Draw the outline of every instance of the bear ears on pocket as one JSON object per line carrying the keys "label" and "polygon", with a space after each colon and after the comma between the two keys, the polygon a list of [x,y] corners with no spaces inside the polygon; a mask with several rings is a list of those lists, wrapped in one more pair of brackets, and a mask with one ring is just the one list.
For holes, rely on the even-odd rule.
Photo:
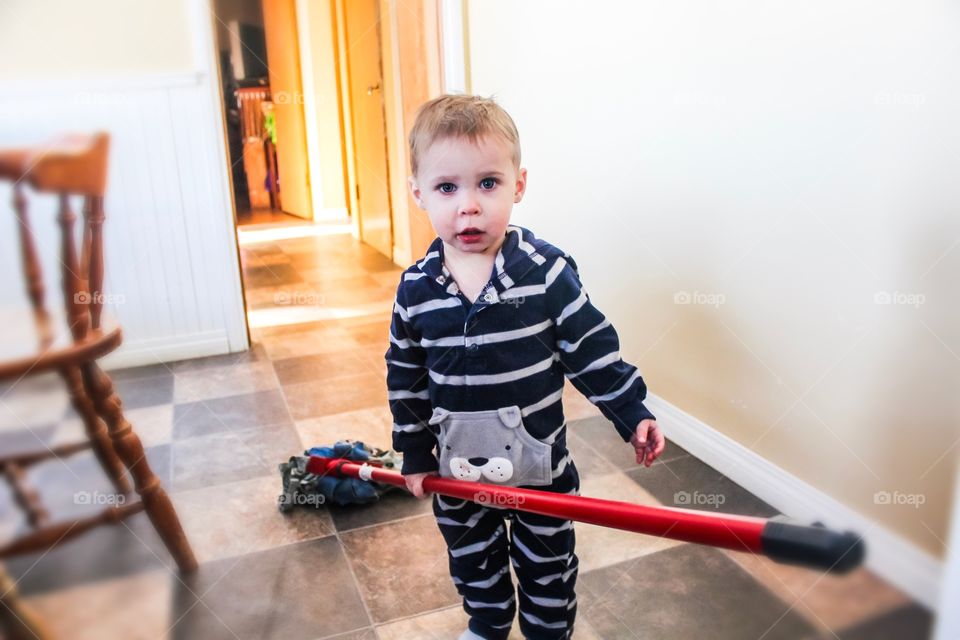
{"label": "bear ears on pocket", "polygon": [[511,406],[498,409],[498,413],[503,424],[511,428],[515,428],[519,426],[521,422],[521,414],[519,406]]}
{"label": "bear ears on pocket", "polygon": [[[520,426],[522,417],[520,408],[515,405],[507,407],[503,407],[496,411],[502,423],[509,428],[516,428]],[[487,414],[488,412],[483,411],[479,412],[451,412],[445,409],[439,408],[435,408],[431,417],[428,422],[429,425],[436,425],[442,422],[449,416],[464,418],[468,416]]]}
{"label": "bear ears on pocket", "polygon": [[451,413],[445,409],[439,408],[435,408],[431,417],[428,422],[428,424],[433,425],[439,424],[441,422]]}

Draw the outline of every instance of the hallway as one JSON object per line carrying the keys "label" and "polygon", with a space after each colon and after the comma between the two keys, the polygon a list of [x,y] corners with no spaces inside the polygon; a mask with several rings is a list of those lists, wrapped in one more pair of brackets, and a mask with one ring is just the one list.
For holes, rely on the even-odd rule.
{"label": "hallway", "polygon": [[[447,571],[445,549],[429,505],[399,491],[386,494],[377,505],[347,508],[300,509],[284,517],[275,507],[281,487],[277,464],[309,447],[350,438],[389,448],[392,425],[386,400],[384,356],[393,294],[401,269],[346,233],[242,244],[244,276],[254,344],[249,352],[120,371],[115,377],[131,421],[144,439],[150,461],[170,491],[202,567],[196,575],[181,580],[142,514],[45,554],[20,557],[8,564],[27,600],[66,638],[311,638],[366,639],[455,638],[467,623]],[[577,523],[577,548],[581,563],[577,638],[921,638],[930,622],[924,611],[863,568],[844,580],[743,555]],[[636,467],[632,451],[597,410],[568,386],[566,400],[570,447],[583,482],[582,494],[644,504],[675,505],[680,491],[723,495],[720,511],[769,516],[777,512],[673,443],[651,469]],[[92,456],[86,453],[39,467],[33,480],[51,506],[77,513],[85,509],[75,501],[77,487],[110,492]],[[16,410],[49,445],[79,435],[80,423],[42,377],[34,384],[35,402],[18,388]],[[5,445],[19,437],[30,445],[30,433],[4,433]]]}

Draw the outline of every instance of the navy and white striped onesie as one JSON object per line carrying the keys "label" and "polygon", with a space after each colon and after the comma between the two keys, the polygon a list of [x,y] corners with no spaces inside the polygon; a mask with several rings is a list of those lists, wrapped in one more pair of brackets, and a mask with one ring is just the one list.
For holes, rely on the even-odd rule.
{"label": "navy and white striped onesie", "polygon": [[[521,227],[509,226],[488,283],[473,304],[462,294],[443,262],[443,242],[437,237],[423,258],[404,272],[396,294],[387,359],[388,398],[394,421],[393,447],[404,454],[402,473],[437,472],[443,476],[574,494],[579,493],[579,475],[568,452],[561,398],[565,377],[607,416],[626,443],[641,420],[654,417],[643,404],[647,389],[638,370],[620,358],[618,336],[613,326],[592,304],[582,286],[573,258]],[[433,509],[448,548],[450,570],[475,633],[489,639],[507,638],[516,610],[515,593],[506,562],[512,561],[519,583],[520,628],[524,636],[533,640],[570,637],[576,612],[575,586],[577,570],[573,522],[433,495]],[[504,516],[511,521],[508,544]]]}

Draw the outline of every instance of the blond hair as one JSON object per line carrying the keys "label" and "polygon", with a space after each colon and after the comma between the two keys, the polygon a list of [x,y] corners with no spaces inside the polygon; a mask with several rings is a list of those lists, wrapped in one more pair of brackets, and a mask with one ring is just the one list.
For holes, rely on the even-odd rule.
{"label": "blond hair", "polygon": [[518,130],[510,115],[491,98],[472,95],[460,95],[446,94],[428,101],[419,108],[409,138],[411,171],[416,175],[419,168],[419,161],[430,145],[440,139],[466,137],[472,142],[491,134],[499,136],[513,147],[512,159],[516,167],[520,166],[520,147]]}

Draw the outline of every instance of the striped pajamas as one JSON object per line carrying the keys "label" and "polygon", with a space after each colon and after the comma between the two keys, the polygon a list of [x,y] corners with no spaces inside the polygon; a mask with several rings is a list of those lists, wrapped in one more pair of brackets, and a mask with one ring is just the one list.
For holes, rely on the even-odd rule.
{"label": "striped pajamas", "polygon": [[[577,608],[575,590],[578,562],[574,549],[575,537],[573,522],[513,509],[488,506],[433,494],[433,509],[441,533],[447,543],[449,568],[454,583],[463,600],[463,608],[470,617],[469,627],[474,633],[489,640],[507,639],[516,613],[519,598],[519,625],[524,637],[533,640],[544,640],[571,637]],[[574,464],[570,461],[550,486],[537,489],[579,495],[579,477]],[[508,565],[513,566],[518,582],[516,594]]]}
{"label": "striped pajamas", "polygon": [[[443,263],[443,242],[437,237],[422,260],[404,271],[396,295],[386,356],[388,397],[394,421],[393,447],[404,454],[402,473],[438,472],[440,476],[569,493],[579,491],[579,476],[566,448],[566,431],[561,400],[565,377],[600,409],[626,443],[641,420],[654,417],[643,404],[647,389],[637,368],[620,359],[618,336],[613,326],[591,302],[581,284],[574,259],[521,227],[509,226],[495,262],[490,280],[475,302],[468,301]],[[489,638],[506,637],[517,603],[505,568],[508,554],[518,576],[521,631],[529,638],[564,638],[571,632],[575,613],[576,561],[572,523],[516,511],[434,496],[434,510],[450,556],[450,570],[476,634]],[[503,516],[510,520],[509,541]]]}

